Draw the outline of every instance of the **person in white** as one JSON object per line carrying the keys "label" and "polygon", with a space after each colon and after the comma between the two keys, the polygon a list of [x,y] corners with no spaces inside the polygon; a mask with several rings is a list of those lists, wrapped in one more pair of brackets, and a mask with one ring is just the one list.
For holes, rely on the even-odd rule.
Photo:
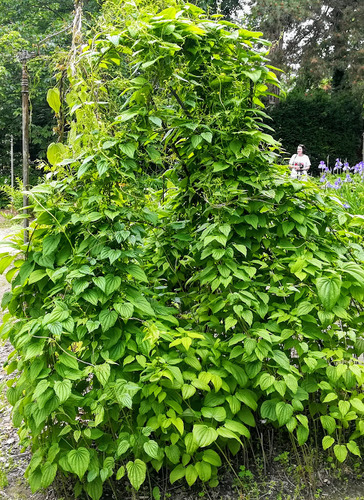
{"label": "person in white", "polygon": [[297,148],[297,153],[292,156],[289,162],[289,167],[291,171],[291,178],[299,178],[303,176],[307,176],[307,173],[311,165],[309,157],[304,153],[304,146],[300,144]]}

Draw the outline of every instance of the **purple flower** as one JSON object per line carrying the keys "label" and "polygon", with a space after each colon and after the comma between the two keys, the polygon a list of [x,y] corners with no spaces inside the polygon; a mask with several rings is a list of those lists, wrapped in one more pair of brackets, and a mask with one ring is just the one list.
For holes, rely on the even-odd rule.
{"label": "purple flower", "polygon": [[327,168],[325,163],[324,161],[320,161],[320,163],[318,167],[320,169],[325,169]]}
{"label": "purple flower", "polygon": [[346,175],[345,182],[352,182],[352,178],[351,178],[349,173]]}
{"label": "purple flower", "polygon": [[341,169],[341,168],[343,164],[341,162],[339,158],[337,158],[336,161],[335,166],[333,170],[335,171],[336,170]]}
{"label": "purple flower", "polygon": [[327,182],[325,186],[327,188],[334,188],[334,185],[331,184],[331,182]]}
{"label": "purple flower", "polygon": [[326,178],[325,172],[320,179],[321,184],[323,182],[325,182]]}
{"label": "purple flower", "polygon": [[343,167],[343,171],[347,171],[351,169],[350,168],[348,162],[345,162]]}
{"label": "purple flower", "polygon": [[342,207],[343,205],[343,208],[347,208],[345,209],[350,208],[350,205],[348,203],[343,203]]}
{"label": "purple flower", "polygon": [[362,160],[361,162],[360,162],[353,167],[352,166],[352,170],[355,172],[353,173],[362,173],[364,168],[364,164]]}

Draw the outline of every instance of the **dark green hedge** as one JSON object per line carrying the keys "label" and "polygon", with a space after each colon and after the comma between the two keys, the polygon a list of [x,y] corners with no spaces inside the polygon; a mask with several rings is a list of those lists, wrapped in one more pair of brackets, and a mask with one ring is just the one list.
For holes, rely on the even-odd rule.
{"label": "dark green hedge", "polygon": [[295,91],[288,94],[286,99],[281,100],[279,104],[269,110],[273,120],[273,127],[276,131],[275,137],[281,141],[287,153],[287,157],[294,153],[298,144],[303,143],[312,163],[312,174],[318,174],[317,166],[321,160],[326,161],[329,155],[329,163],[332,168],[337,157],[348,161],[351,166],[361,160],[361,142],[363,130],[363,104],[360,99],[349,92],[329,93],[323,90],[306,93]]}

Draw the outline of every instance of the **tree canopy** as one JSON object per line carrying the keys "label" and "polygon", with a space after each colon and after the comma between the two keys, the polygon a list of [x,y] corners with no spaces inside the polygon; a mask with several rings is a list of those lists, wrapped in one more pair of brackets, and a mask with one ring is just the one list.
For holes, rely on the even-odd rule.
{"label": "tree canopy", "polygon": [[[73,0],[55,1],[44,1],[20,0],[15,2],[10,0],[0,0],[0,143],[0,162],[3,166],[9,165],[9,135],[13,134],[15,142],[16,165],[20,165],[21,139],[21,67],[17,55],[23,49],[33,53],[34,58],[28,62],[30,81],[31,116],[32,120],[30,153],[32,161],[44,157],[46,149],[53,135],[52,128],[56,123],[46,102],[46,96],[48,88],[54,85],[54,71],[57,64],[62,62],[62,58],[67,54],[71,41],[71,29],[73,18]],[[92,21],[92,15],[99,9],[98,2],[91,0],[85,3],[86,28],[88,20]]]}

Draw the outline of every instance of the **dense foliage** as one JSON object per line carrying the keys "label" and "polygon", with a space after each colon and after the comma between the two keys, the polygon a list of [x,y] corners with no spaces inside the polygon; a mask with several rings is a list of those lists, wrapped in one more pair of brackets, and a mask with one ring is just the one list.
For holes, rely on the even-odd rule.
{"label": "dense foliage", "polygon": [[[1,334],[15,345],[6,370],[14,374],[7,396],[14,408],[13,419],[24,445],[32,448],[33,456],[27,474],[33,491],[50,485],[58,473],[77,478],[75,496],[84,490],[94,500],[101,499],[105,481],[116,491],[118,482],[125,474],[134,488],[139,489],[152,469],[170,468],[170,482],[184,478],[190,486],[198,479],[213,486],[218,483],[218,469],[229,450],[234,455],[254,435],[256,424],[283,428],[294,444],[303,445],[314,433],[341,463],[349,453],[360,455],[360,438],[364,434],[363,367],[354,356],[364,352],[363,328],[364,274],[362,249],[343,227],[338,233],[332,224],[339,212],[326,206],[316,185],[291,181],[275,163],[279,146],[269,134],[262,102],[269,84],[276,84],[276,77],[267,65],[260,34],[209,18],[194,5],[171,7],[158,13],[106,1],[105,14],[97,35],[82,52],[67,100],[70,113],[69,145],[51,144],[47,157],[53,166],[48,182],[31,190],[36,214],[28,246],[18,240],[19,256],[4,256],[0,262],[2,271],[14,262],[7,276],[12,282],[12,291],[4,296],[3,306],[8,308]],[[49,102],[56,111],[64,106],[56,90],[49,94]]]}

